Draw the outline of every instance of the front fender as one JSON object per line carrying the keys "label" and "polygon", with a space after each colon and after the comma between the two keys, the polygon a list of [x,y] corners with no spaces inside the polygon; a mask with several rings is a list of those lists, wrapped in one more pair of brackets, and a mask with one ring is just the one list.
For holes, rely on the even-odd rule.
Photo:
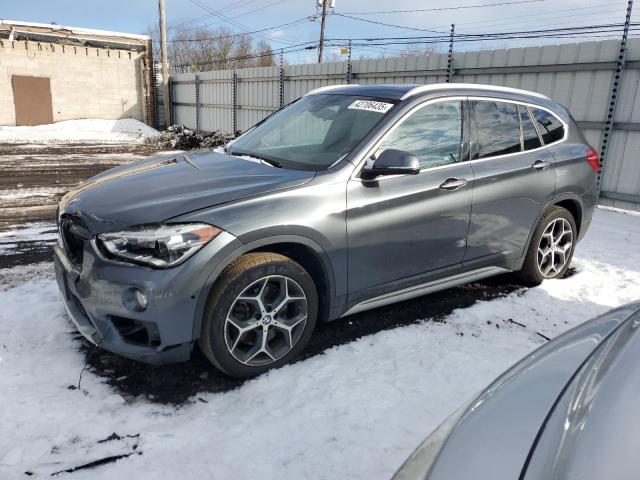
{"label": "front fender", "polygon": [[333,312],[336,302],[336,279],[333,267],[327,254],[320,244],[308,237],[295,234],[281,234],[252,239],[248,236],[227,246],[216,255],[213,261],[214,265],[203,286],[196,307],[193,328],[193,340],[199,338],[202,327],[202,322],[207,301],[212,289],[223,270],[236,259],[248,252],[271,245],[281,244],[285,243],[302,245],[311,249],[317,254],[321,261],[328,288],[329,311]]}

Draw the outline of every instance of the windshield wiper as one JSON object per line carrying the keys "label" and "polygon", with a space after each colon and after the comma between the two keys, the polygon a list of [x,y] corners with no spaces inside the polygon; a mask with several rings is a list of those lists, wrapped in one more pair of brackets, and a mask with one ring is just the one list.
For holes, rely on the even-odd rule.
{"label": "windshield wiper", "polygon": [[231,155],[241,155],[250,157],[255,158],[264,162],[274,167],[279,168],[283,168],[283,165],[279,162],[275,160],[256,154],[242,151],[235,151],[235,150],[230,152]]}

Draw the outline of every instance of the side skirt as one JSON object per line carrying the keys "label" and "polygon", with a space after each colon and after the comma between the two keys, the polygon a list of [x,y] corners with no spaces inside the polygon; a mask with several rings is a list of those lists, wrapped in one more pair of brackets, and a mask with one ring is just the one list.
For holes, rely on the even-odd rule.
{"label": "side skirt", "polygon": [[341,317],[357,313],[390,304],[410,299],[463,284],[511,271],[505,268],[497,267],[486,267],[462,273],[406,288],[397,291],[384,294],[361,302],[348,309]]}

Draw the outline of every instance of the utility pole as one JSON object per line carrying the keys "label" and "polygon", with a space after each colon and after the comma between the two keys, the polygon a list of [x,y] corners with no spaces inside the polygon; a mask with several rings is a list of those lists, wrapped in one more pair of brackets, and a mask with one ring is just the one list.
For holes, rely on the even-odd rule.
{"label": "utility pole", "polygon": [[163,104],[165,128],[169,127],[171,122],[170,115],[170,104],[169,83],[168,60],[166,27],[165,4],[165,0],[159,0],[159,17],[160,29],[161,51],[162,73],[162,86]]}
{"label": "utility pole", "polygon": [[324,34],[325,30],[325,26],[327,11],[329,0],[318,0],[322,2],[322,11],[321,24],[319,44],[318,51],[318,64],[322,63],[323,53]]}

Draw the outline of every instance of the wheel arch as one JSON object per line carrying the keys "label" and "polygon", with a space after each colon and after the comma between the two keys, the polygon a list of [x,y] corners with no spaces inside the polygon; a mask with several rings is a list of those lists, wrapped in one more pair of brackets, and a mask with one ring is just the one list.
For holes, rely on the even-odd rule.
{"label": "wheel arch", "polygon": [[580,201],[575,198],[568,197],[562,200],[554,202],[551,206],[559,206],[564,208],[570,212],[574,218],[576,225],[577,231],[575,236],[579,236],[581,230],[583,214],[583,208]]}
{"label": "wheel arch", "polygon": [[209,296],[223,270],[230,264],[242,255],[253,252],[267,252],[278,253],[290,258],[298,263],[310,273],[318,291],[318,321],[328,320],[335,305],[335,278],[333,269],[328,257],[320,245],[310,238],[293,235],[279,235],[264,238],[247,243],[229,253],[222,261],[217,263],[210,274],[202,289],[197,303],[193,328],[193,339],[195,340],[200,337],[205,307]]}
{"label": "wheel arch", "polygon": [[575,233],[578,238],[583,218],[584,206],[582,201],[578,195],[568,193],[555,197],[541,209],[529,233],[525,248],[516,269],[520,269],[522,266],[527,253],[529,249],[532,238],[537,225],[547,209],[554,206],[559,206],[568,210],[574,218],[578,232]]}

